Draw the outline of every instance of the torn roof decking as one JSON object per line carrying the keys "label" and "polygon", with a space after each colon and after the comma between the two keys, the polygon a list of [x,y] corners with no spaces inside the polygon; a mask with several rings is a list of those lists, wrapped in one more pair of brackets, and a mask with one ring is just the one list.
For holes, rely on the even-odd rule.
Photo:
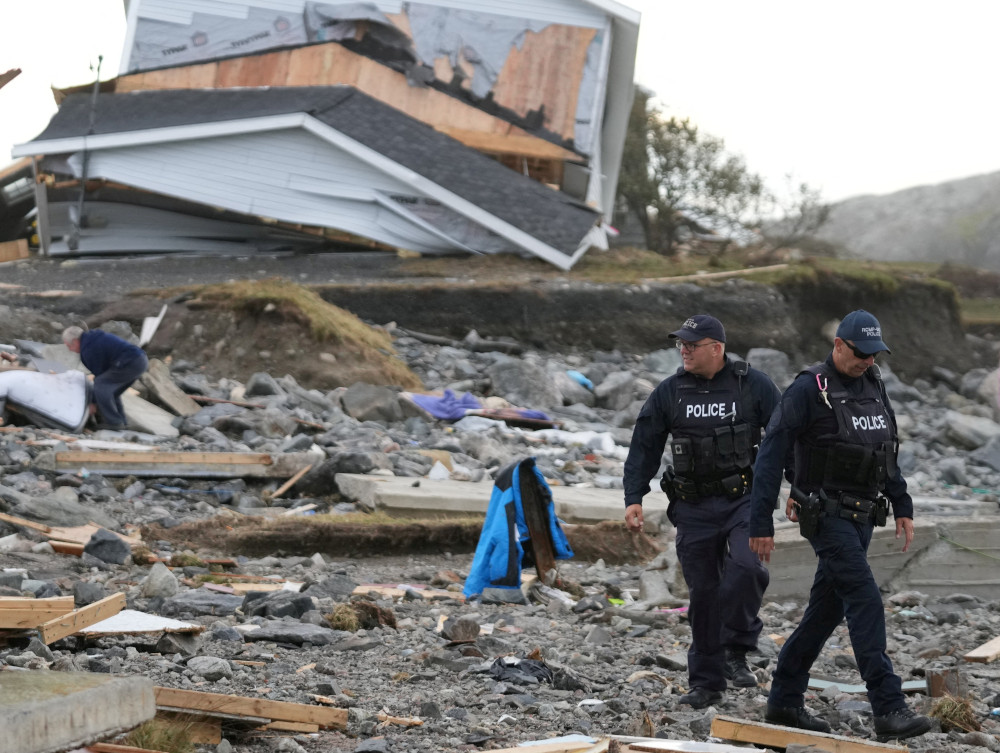
{"label": "torn roof decking", "polygon": [[[563,268],[569,268],[586,247],[585,239],[601,216],[570,197],[511,170],[426,125],[350,87],[287,87],[231,90],[168,90],[99,95],[92,129],[90,125],[92,97],[80,94],[68,97],[45,130],[36,139],[15,149],[16,155],[50,155],[130,147],[133,153],[138,146],[300,127],[341,150],[348,151],[410,187],[415,194],[437,202],[522,249],[539,256]],[[304,115],[301,121],[289,121],[287,115]]]}

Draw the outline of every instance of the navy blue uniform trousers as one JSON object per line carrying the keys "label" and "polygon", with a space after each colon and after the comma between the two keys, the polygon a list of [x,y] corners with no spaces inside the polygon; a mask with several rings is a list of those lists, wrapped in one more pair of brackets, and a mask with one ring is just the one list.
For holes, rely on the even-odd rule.
{"label": "navy blue uniform trousers", "polygon": [[846,616],[849,633],[858,668],[865,683],[874,715],[882,715],[906,706],[899,679],[886,653],[886,628],[881,594],[873,576],[866,557],[873,531],[872,523],[860,524],[831,515],[821,518],[819,531],[810,541],[819,561],[807,608],[801,621],[780,652],[769,695],[769,702],[782,707],[802,707],[811,667],[834,630]]}
{"label": "navy blue uniform trousers", "polygon": [[725,649],[754,650],[763,625],[758,614],[770,574],[749,547],[748,527],[750,512],[749,495],[732,501],[724,497],[705,497],[696,502],[678,501],[671,505],[669,518],[676,527],[676,551],[690,595],[688,618],[693,638],[688,654],[689,686],[718,690],[726,690],[727,684],[724,675]]}
{"label": "navy blue uniform trousers", "polygon": [[144,352],[125,362],[114,362],[111,368],[95,376],[93,387],[93,398],[103,423],[124,428],[127,422],[121,398],[121,394],[148,369],[148,360]]}

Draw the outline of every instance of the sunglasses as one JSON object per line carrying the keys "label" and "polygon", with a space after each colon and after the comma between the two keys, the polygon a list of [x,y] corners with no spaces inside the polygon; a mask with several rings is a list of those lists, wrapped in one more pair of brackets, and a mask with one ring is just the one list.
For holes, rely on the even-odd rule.
{"label": "sunglasses", "polygon": [[861,360],[865,360],[878,354],[877,353],[873,354],[867,353],[862,352],[857,346],[849,341],[844,340],[845,345],[850,349],[855,357]]}
{"label": "sunglasses", "polygon": [[678,339],[675,343],[676,348],[683,351],[693,352],[698,348],[716,344],[716,341],[706,342],[707,343],[694,344]]}

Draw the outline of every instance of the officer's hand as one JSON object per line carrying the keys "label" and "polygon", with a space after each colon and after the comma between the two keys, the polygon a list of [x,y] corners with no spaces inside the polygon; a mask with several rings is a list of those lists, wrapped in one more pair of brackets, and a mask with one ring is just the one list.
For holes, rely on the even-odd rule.
{"label": "officer's hand", "polygon": [[797,516],[798,503],[794,502],[791,497],[789,497],[786,504],[786,518],[793,522],[798,522],[798,514]]}
{"label": "officer's hand", "polygon": [[643,513],[641,504],[633,504],[626,507],[625,514],[625,522],[628,530],[634,532],[640,532],[643,528]]}
{"label": "officer's hand", "polygon": [[901,534],[905,535],[904,545],[901,551],[906,552],[909,548],[914,536],[914,528],[912,518],[896,518],[896,539],[900,538]]}
{"label": "officer's hand", "polygon": [[773,537],[750,537],[749,542],[750,550],[757,554],[761,562],[769,562],[771,553],[775,547]]}

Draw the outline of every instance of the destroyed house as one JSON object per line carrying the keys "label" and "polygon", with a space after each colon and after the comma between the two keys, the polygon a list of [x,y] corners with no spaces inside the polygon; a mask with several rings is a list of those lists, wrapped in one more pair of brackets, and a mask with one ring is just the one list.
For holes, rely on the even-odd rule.
{"label": "destroyed house", "polygon": [[301,0],[127,0],[128,28],[120,76],[102,84],[96,97],[86,85],[60,93],[61,109],[44,133],[13,152],[35,159],[40,242],[45,253],[109,253],[119,251],[228,251],[304,249],[334,241],[423,253],[513,253],[536,256],[567,270],[591,247],[606,247],[631,98],[639,14],[611,0],[549,0],[545,2],[318,3]]}

